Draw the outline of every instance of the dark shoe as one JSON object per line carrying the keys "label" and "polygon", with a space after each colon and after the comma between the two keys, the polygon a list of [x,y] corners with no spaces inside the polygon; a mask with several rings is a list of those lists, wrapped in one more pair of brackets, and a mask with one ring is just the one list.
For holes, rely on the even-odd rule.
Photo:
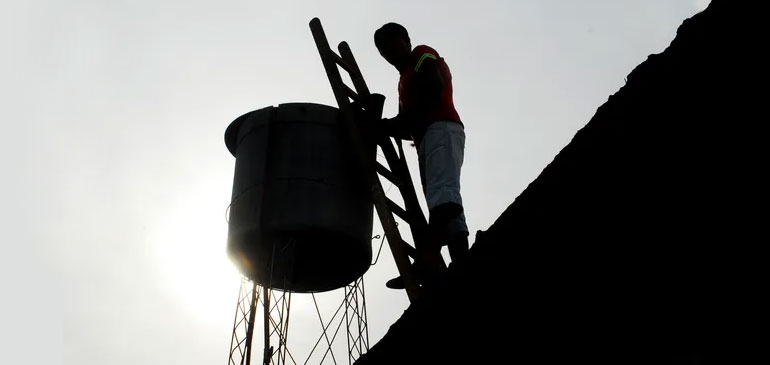
{"label": "dark shoe", "polygon": [[402,290],[400,289],[405,289],[405,285],[402,277],[398,275],[398,277],[391,279],[386,282],[386,287],[391,289]]}
{"label": "dark shoe", "polygon": [[[401,289],[405,289],[405,284],[402,276],[398,276],[392,279],[391,279],[386,282],[386,287],[399,290]],[[422,266],[416,263],[412,263],[412,271],[419,286],[422,282],[423,272]]]}
{"label": "dark shoe", "polygon": [[[416,281],[418,285],[423,284],[425,279],[427,275],[426,268],[419,262],[423,261],[417,261],[412,264],[412,271]],[[386,287],[393,289],[405,289],[405,284],[403,279],[400,275],[392,279],[391,279],[386,282]]]}

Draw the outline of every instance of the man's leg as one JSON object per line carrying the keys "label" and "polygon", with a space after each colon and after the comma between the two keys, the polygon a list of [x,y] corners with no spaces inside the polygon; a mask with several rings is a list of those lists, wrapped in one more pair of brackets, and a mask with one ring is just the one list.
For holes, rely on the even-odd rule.
{"label": "man's leg", "polygon": [[465,133],[461,124],[454,122],[438,122],[431,125],[426,132],[419,156],[422,164],[424,189],[430,213],[430,225],[433,232],[449,249],[452,261],[462,258],[468,249],[468,229],[466,224],[460,191],[460,177],[464,156]]}
{"label": "man's leg", "polygon": [[[430,244],[433,242],[424,242],[430,246],[422,249],[439,250],[443,243],[448,246],[452,261],[460,260],[468,249],[468,230],[465,221],[460,193],[460,172],[463,161],[465,133],[461,124],[454,122],[438,122],[431,124],[418,148],[418,160],[422,185],[429,208],[429,234],[441,244]],[[391,280],[386,283],[389,288],[403,289],[403,282],[399,277]]]}

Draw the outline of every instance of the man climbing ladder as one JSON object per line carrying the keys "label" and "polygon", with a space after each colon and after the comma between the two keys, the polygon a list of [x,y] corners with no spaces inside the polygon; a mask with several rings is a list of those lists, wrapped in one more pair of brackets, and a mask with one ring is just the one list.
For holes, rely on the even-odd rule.
{"label": "man climbing ladder", "polygon": [[[386,23],[374,33],[374,42],[382,57],[399,71],[400,77],[398,86],[399,98],[399,114],[393,118],[383,120],[383,130],[388,134],[399,138],[413,140],[417,148],[421,182],[429,210],[429,229],[434,243],[425,248],[438,251],[447,244],[452,262],[459,262],[469,249],[468,234],[460,192],[460,174],[463,161],[465,136],[463,124],[453,104],[451,74],[445,60],[432,47],[420,45],[412,49],[408,31],[397,23]],[[388,281],[387,286],[396,289],[404,289],[403,280],[399,277]],[[414,265],[419,277],[421,263],[417,260]]]}

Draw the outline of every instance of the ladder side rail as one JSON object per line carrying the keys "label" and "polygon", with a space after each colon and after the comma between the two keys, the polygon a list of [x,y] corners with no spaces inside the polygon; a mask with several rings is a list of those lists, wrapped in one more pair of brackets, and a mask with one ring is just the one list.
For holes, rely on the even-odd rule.
{"label": "ladder side rail", "polygon": [[359,95],[364,99],[365,99],[371,94],[363,78],[354,56],[353,55],[348,43],[343,41],[337,46],[344,63],[349,67],[348,71],[355,88]]}
{"label": "ladder side rail", "polygon": [[386,179],[400,189],[402,189],[402,181],[391,171],[381,164],[382,163],[377,162],[375,166],[377,173],[381,176]]}

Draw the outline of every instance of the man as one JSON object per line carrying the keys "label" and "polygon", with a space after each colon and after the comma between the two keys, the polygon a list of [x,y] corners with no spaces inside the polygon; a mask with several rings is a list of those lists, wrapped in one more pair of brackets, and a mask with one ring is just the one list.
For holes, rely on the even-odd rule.
{"label": "man", "polygon": [[[436,239],[447,246],[453,263],[461,260],[469,249],[468,234],[460,192],[460,172],[463,161],[465,137],[463,124],[453,104],[451,74],[443,58],[432,47],[420,45],[412,49],[408,31],[397,23],[387,23],[377,30],[374,35],[375,44],[383,58],[399,71],[399,113],[395,118],[383,120],[387,133],[400,138],[413,140],[417,148],[421,181],[429,210],[429,229]],[[386,284],[392,288],[403,288],[403,282],[397,277]]]}

